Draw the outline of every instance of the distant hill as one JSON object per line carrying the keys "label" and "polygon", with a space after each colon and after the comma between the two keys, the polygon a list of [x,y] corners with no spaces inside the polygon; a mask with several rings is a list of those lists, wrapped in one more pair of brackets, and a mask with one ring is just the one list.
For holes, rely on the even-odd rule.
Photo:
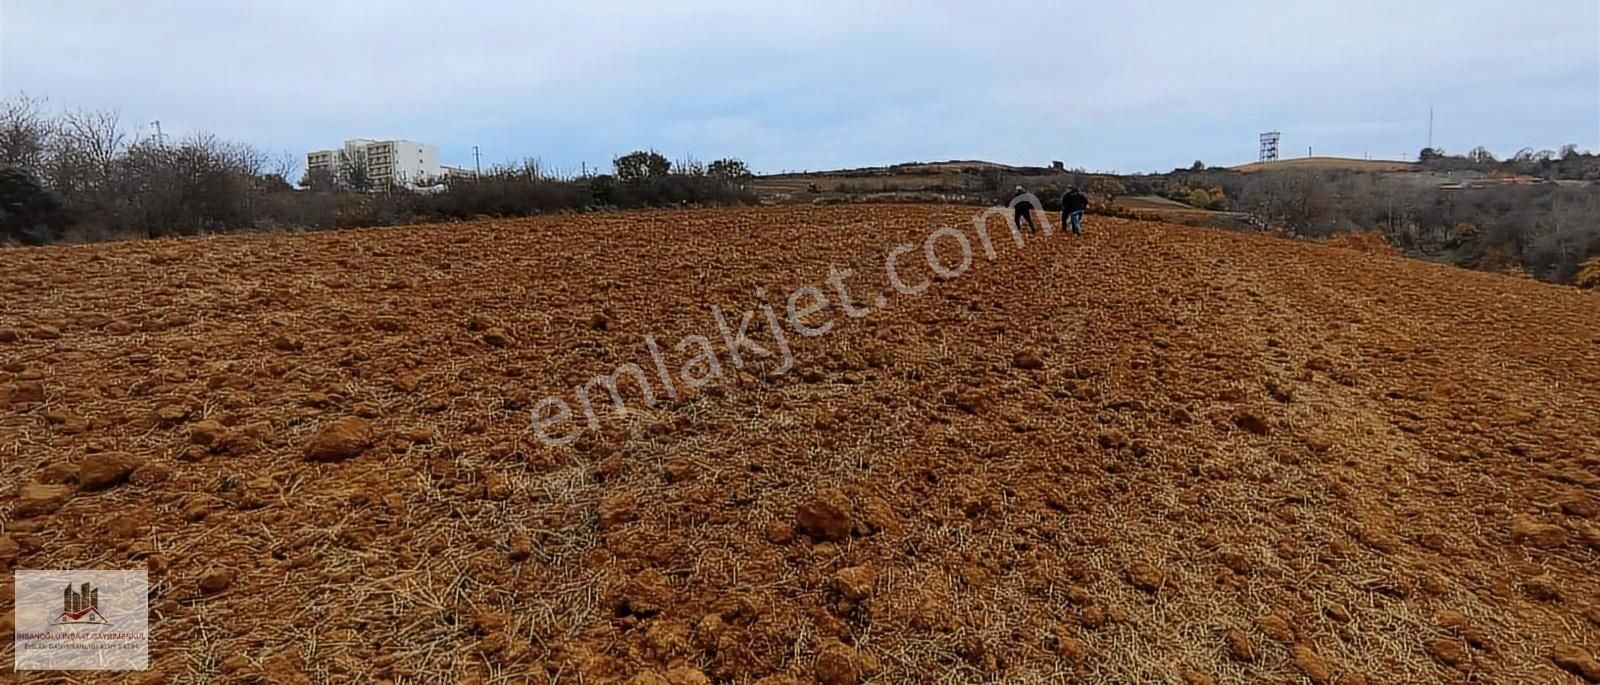
{"label": "distant hill", "polygon": [[883,166],[811,171],[788,172],[762,175],[763,178],[777,179],[781,178],[862,177],[904,175],[928,175],[974,173],[997,171],[1011,173],[1049,170],[1041,167],[1021,167],[980,160],[950,160],[939,162],[909,162]]}
{"label": "distant hill", "polygon": [[[766,179],[807,179],[849,177],[922,176],[962,174],[980,174],[996,172],[1026,176],[1059,173],[1049,167],[1017,166],[981,160],[949,160],[934,162],[909,162],[883,166],[828,170],[790,172],[761,175]],[[1398,172],[1423,170],[1418,163],[1398,160],[1378,160],[1332,157],[1308,157],[1266,162],[1254,162],[1226,168],[1230,170],[1245,173],[1267,170],[1307,169],[1312,170],[1344,170],[1366,172]],[[1139,174],[1108,174],[1114,176],[1126,176]]]}
{"label": "distant hill", "polygon": [[1333,157],[1307,157],[1305,158],[1286,159],[1270,162],[1256,162],[1230,167],[1231,170],[1246,173],[1268,170],[1291,170],[1295,169],[1314,170],[1341,170],[1369,172],[1415,171],[1421,169],[1417,163],[1394,160],[1375,160]]}

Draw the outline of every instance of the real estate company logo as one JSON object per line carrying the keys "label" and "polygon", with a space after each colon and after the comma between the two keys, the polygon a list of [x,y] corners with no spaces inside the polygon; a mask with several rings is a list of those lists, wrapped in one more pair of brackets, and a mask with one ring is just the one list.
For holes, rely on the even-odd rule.
{"label": "real estate company logo", "polygon": [[14,574],[15,601],[14,670],[144,670],[148,668],[148,579],[146,571],[18,570]]}
{"label": "real estate company logo", "polygon": [[76,591],[70,583],[66,585],[63,591],[63,608],[60,614],[52,621],[51,625],[110,625],[110,623],[99,610],[99,589],[86,582]]}

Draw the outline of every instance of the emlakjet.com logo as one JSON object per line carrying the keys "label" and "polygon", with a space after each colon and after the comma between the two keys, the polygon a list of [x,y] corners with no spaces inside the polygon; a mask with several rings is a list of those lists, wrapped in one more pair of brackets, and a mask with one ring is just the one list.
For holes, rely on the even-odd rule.
{"label": "emlakjet.com logo", "polygon": [[144,670],[148,668],[148,580],[146,571],[19,570],[15,572],[15,670]]}

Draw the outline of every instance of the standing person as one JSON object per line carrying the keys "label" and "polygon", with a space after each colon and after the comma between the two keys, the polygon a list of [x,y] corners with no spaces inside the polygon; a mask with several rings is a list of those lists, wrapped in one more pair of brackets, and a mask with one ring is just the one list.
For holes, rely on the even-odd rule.
{"label": "standing person", "polygon": [[1026,221],[1030,233],[1037,233],[1037,227],[1032,217],[1033,204],[1027,199],[1017,200],[1026,193],[1024,186],[1018,185],[1015,189],[1012,200],[1014,204],[1014,213],[1013,224],[1020,227],[1022,223]]}
{"label": "standing person", "polygon": [[1088,207],[1088,199],[1076,187],[1071,187],[1062,195],[1061,200],[1063,216],[1062,218],[1063,224],[1070,224],[1072,232],[1075,236],[1081,236],[1081,225],[1084,214]]}

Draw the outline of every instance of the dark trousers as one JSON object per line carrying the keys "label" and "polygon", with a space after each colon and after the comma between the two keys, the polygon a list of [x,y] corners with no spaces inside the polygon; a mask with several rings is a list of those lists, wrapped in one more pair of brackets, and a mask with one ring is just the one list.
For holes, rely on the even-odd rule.
{"label": "dark trousers", "polygon": [[1037,232],[1037,227],[1031,215],[1031,209],[1019,207],[1014,211],[1014,224],[1020,227],[1025,222],[1028,226],[1029,232]]}

